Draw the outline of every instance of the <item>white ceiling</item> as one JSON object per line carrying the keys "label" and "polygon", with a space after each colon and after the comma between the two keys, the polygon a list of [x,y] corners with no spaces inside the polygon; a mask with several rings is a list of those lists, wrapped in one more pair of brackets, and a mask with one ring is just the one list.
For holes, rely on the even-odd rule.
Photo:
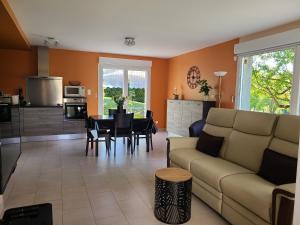
{"label": "white ceiling", "polygon": [[[61,48],[89,51],[160,57],[167,58],[222,42],[296,20],[300,19],[300,0],[253,0],[249,1],[243,0],[8,0],[19,22],[33,45],[41,45],[45,36],[52,36],[59,40]],[[125,35],[136,37],[136,46],[128,47],[123,44]]]}

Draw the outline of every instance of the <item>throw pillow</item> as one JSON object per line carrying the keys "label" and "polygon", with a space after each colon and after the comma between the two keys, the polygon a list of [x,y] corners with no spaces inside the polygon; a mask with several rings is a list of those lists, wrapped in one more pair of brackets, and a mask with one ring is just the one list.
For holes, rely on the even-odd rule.
{"label": "throw pillow", "polygon": [[219,137],[211,135],[203,131],[200,134],[197,144],[196,149],[206,154],[210,155],[214,157],[218,157],[218,156],[224,140],[224,137]]}
{"label": "throw pillow", "polygon": [[297,165],[297,159],[281,154],[270,149],[266,149],[264,152],[262,163],[260,169],[258,173],[259,176],[274,184],[279,185],[290,183],[295,183],[296,181]]}

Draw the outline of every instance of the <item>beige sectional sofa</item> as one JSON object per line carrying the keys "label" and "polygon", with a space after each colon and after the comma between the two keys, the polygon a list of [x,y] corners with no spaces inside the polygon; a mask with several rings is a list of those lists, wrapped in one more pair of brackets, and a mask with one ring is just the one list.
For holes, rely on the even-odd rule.
{"label": "beige sectional sofa", "polygon": [[264,149],[269,148],[283,154],[297,158],[300,124],[300,116],[284,115],[279,116],[271,114],[235,110],[231,109],[222,109],[212,108],[209,112],[204,129],[205,132],[215,136],[220,136],[225,137],[219,156],[220,157],[213,157],[196,150],[196,144],[199,138],[179,137],[168,138],[168,166],[184,168],[192,173],[193,177],[193,193],[225,218],[226,220],[235,225],[268,225],[266,224],[286,225],[290,224],[292,219],[292,211],[295,188],[295,184],[288,184],[277,186],[256,175],[261,165]]}

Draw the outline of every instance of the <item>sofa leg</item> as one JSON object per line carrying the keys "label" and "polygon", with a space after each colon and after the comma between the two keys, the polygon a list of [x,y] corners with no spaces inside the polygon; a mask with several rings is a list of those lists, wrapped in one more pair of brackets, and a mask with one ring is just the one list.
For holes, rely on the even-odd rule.
{"label": "sofa leg", "polygon": [[168,138],[166,139],[167,141],[167,167],[170,167],[170,160],[169,156],[170,150],[170,142]]}

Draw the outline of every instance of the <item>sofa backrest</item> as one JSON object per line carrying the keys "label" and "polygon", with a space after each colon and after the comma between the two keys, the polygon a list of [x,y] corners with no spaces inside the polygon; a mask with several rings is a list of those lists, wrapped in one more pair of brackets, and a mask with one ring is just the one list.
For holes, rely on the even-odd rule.
{"label": "sofa backrest", "polygon": [[231,134],[236,114],[236,110],[232,109],[216,108],[211,108],[206,119],[206,123],[203,129],[206,133],[210,134],[215,136],[224,137],[224,142],[219,155],[220,157],[224,157],[225,152],[228,144],[228,139],[230,134]]}
{"label": "sofa backrest", "polygon": [[271,142],[269,148],[282,154],[292,157],[297,158],[298,156],[299,135],[300,131],[300,116],[288,115],[283,115],[279,116],[278,122],[275,129],[274,137],[273,137]]}
{"label": "sofa backrest", "polygon": [[235,119],[233,126],[233,130],[230,135],[228,141],[228,146],[224,157],[225,159],[240,165],[255,172],[258,171],[261,164],[262,158],[264,151],[269,145],[272,138],[274,128],[277,120],[277,116],[273,114],[262,113],[258,112],[241,111],[237,111]]}

